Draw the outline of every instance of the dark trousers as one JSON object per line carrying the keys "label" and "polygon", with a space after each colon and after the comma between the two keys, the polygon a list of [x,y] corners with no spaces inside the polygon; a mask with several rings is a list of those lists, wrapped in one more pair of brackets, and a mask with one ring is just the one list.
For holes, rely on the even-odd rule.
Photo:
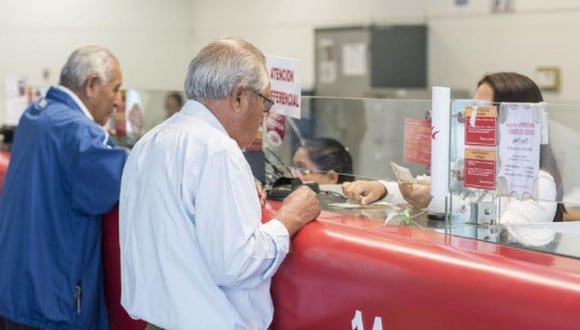
{"label": "dark trousers", "polygon": [[7,319],[0,316],[0,330],[39,330],[39,329],[19,324]]}

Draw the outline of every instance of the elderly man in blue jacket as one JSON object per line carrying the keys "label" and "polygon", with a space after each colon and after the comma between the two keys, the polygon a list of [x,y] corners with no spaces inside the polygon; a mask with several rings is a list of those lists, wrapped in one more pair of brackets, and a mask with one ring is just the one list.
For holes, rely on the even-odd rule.
{"label": "elderly man in blue jacket", "polygon": [[118,202],[122,169],[127,157],[127,151],[114,147],[103,126],[119,101],[119,90],[122,80],[119,62],[111,52],[99,46],[86,46],[73,51],[62,70],[59,85],[51,87],[44,98],[30,106],[23,114],[17,128],[4,188],[0,203],[0,329],[108,329],[104,297],[101,252],[101,214],[107,212]]}

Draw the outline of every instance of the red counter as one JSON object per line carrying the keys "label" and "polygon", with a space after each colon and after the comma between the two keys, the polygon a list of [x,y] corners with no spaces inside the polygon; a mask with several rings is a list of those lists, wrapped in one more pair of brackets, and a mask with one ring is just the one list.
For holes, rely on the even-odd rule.
{"label": "red counter", "polygon": [[146,325],[145,321],[131,319],[130,317],[121,305],[121,283],[120,260],[119,227],[118,207],[116,207],[103,217],[103,233],[102,240],[104,275],[105,294],[109,319],[109,326],[110,330],[141,330],[145,329]]}
{"label": "red counter", "polygon": [[0,151],[0,194],[4,183],[8,168],[10,156],[10,153],[7,151]]}
{"label": "red counter", "polygon": [[[464,238],[455,237],[413,227],[392,226],[352,217],[323,212],[318,220],[308,225],[293,239],[290,253],[273,279],[272,288],[275,310],[272,330],[321,329],[356,329],[360,330],[401,329],[577,329],[580,318],[580,260],[541,253]],[[116,210],[104,218],[105,275],[109,313],[112,329],[143,329],[144,322],[131,320],[120,305],[120,276],[119,271],[117,215]],[[280,203],[268,202],[263,212],[264,220],[271,219]]]}
{"label": "red counter", "polygon": [[[413,227],[383,225],[377,222],[323,212],[317,221],[306,226],[293,240],[290,253],[273,279],[272,290],[276,314],[271,329],[359,329],[446,329],[578,329],[580,318],[580,260],[546,254],[459,237],[455,237]],[[270,201],[263,212],[264,219],[270,219],[280,204]]]}

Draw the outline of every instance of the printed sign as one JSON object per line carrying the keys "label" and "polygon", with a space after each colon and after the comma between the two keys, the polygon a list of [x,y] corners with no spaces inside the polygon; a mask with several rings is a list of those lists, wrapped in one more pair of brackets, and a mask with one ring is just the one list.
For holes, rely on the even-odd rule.
{"label": "printed sign", "polygon": [[265,144],[267,148],[268,147],[279,147],[282,143],[285,135],[286,127],[286,117],[280,114],[269,112],[265,118],[263,124],[260,128],[256,134],[255,140],[251,144],[251,145],[245,148],[245,151],[262,151]]}
{"label": "printed sign", "polygon": [[406,118],[404,122],[404,161],[410,163],[428,166],[431,162],[431,120],[425,120]]}
{"label": "printed sign", "polygon": [[544,104],[529,104],[503,103],[500,110],[500,124],[499,128],[500,138],[499,144],[500,166],[498,177],[499,186],[498,192],[503,195],[508,195],[522,199],[527,198],[538,199],[537,183],[539,171],[541,129],[541,121]]}
{"label": "printed sign", "polygon": [[271,98],[275,103],[270,112],[278,113],[300,119],[301,110],[300,106],[301,88],[301,83],[299,67],[299,61],[295,59],[281,57],[270,55],[266,55],[266,61],[271,83]]}
{"label": "printed sign", "polygon": [[464,171],[463,170],[464,177],[464,186],[468,187],[491,190],[495,190],[496,184],[496,153],[495,148],[465,148]]}
{"label": "printed sign", "polygon": [[286,122],[286,118],[282,115],[274,113],[269,113],[266,119],[266,138],[269,146],[278,147],[282,144],[285,134]]}
{"label": "printed sign", "polygon": [[465,144],[468,145],[495,146],[497,143],[496,135],[497,127],[497,108],[494,106],[469,106],[465,108]]}

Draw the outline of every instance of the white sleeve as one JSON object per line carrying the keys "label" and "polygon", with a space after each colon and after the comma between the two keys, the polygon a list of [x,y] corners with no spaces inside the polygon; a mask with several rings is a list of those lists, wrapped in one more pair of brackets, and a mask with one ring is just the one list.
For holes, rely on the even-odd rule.
{"label": "white sleeve", "polygon": [[555,238],[555,232],[551,229],[539,226],[517,226],[524,224],[531,224],[548,223],[552,221],[555,215],[557,208],[557,203],[556,199],[557,193],[556,185],[552,176],[546,172],[540,170],[539,181],[539,201],[525,200],[521,201],[513,198],[502,198],[502,202],[507,201],[508,204],[502,212],[500,220],[502,225],[507,225],[506,228],[512,239],[522,244],[532,246],[541,246],[549,243]]}
{"label": "white sleeve", "polygon": [[[531,199],[520,200],[512,197],[500,197],[498,202],[501,213],[499,217],[500,223],[505,225],[516,224],[524,224],[543,223],[552,222],[557,208],[556,195],[556,186],[552,176],[544,171],[540,171],[539,176],[539,201]],[[474,201],[473,198],[462,199],[456,194],[452,194],[452,213],[459,213],[463,209],[470,208],[470,202]],[[436,198],[434,197],[427,208],[431,211],[440,212],[445,212],[445,197]]]}
{"label": "white sleeve", "polygon": [[514,198],[506,197],[502,197],[500,201],[502,208],[500,219],[500,223],[504,225],[517,224],[547,223],[552,221],[555,215],[557,207],[556,197],[557,195],[556,185],[552,176],[548,173],[544,171],[539,171],[539,200],[537,201],[531,199],[521,200]]}
{"label": "white sleeve", "polygon": [[201,179],[195,202],[195,223],[197,239],[213,277],[218,285],[228,287],[253,287],[271,278],[289,251],[289,234],[285,227],[276,219],[265,224],[261,224],[261,208],[250,168],[242,154],[228,150],[209,155],[201,175]]}
{"label": "white sleeve", "polygon": [[407,202],[403,197],[400,192],[398,182],[392,181],[387,181],[379,180],[380,183],[383,184],[387,191],[386,195],[383,199],[383,201],[395,204],[398,204],[407,203]]}

